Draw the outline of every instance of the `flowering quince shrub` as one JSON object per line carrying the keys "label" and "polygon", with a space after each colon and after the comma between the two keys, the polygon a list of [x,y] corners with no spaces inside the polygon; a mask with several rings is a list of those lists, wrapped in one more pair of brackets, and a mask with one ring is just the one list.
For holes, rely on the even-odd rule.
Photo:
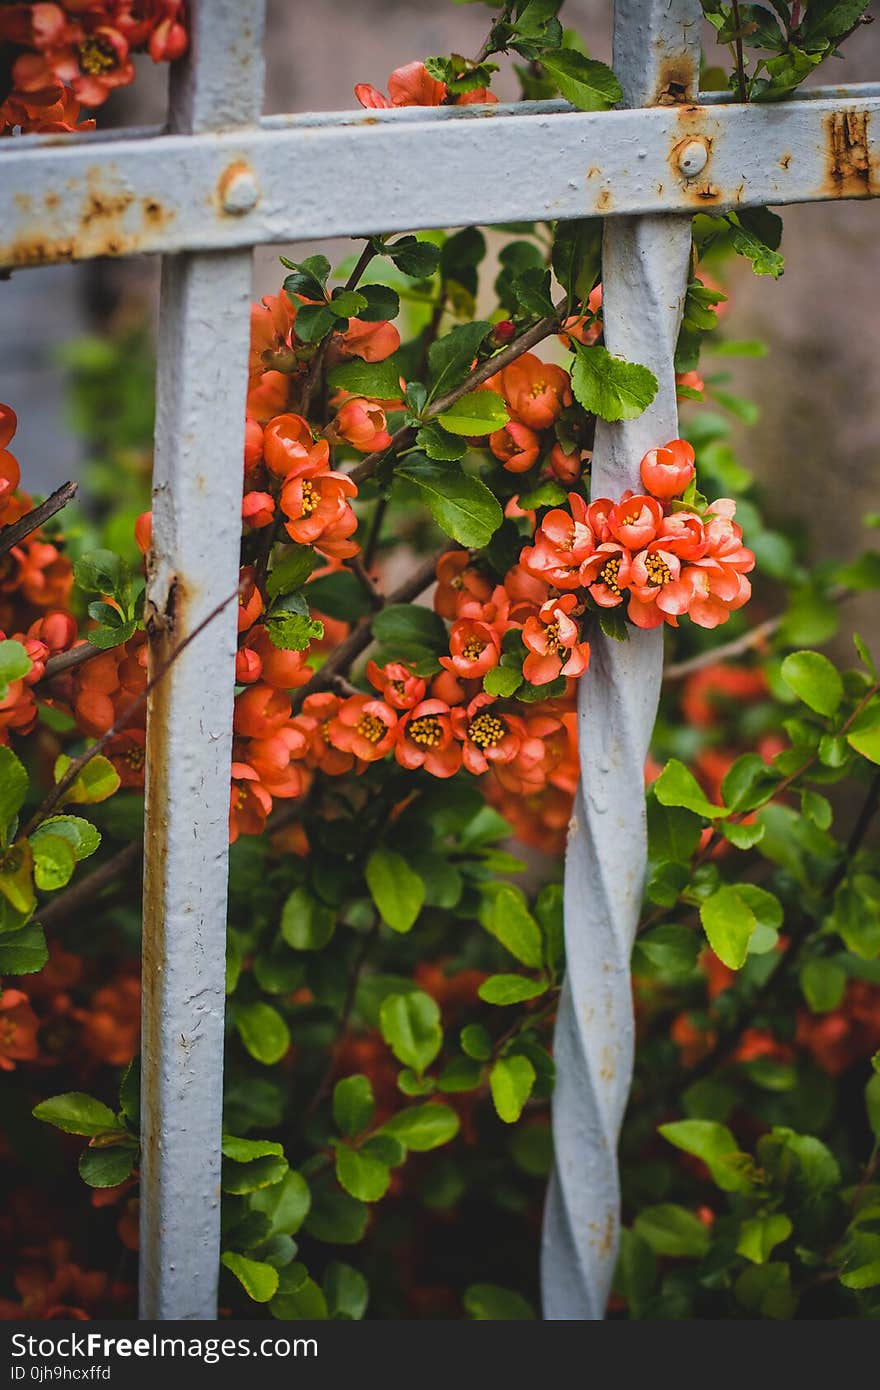
{"label": "flowering quince shrub", "polygon": [[[539,1216],[551,1160],[552,1026],[564,969],[560,858],[578,776],[575,701],[582,681],[588,718],[591,644],[662,626],[670,646],[666,690],[646,782],[651,858],[633,967],[639,1038],[634,1100],[621,1144],[625,1222],[612,1317],[876,1316],[880,1271],[877,1166],[880,1096],[870,1060],[880,1045],[880,876],[870,834],[880,798],[880,680],[865,642],[856,638],[860,669],[841,671],[816,648],[834,635],[841,598],[880,585],[878,554],[811,573],[794,535],[763,523],[752,478],[733,453],[727,418],[751,419],[752,407],[727,389],[723,358],[762,350],[723,337],[725,257],[744,253],[758,274],[781,273],[778,218],[762,211],[694,219],[694,267],[675,364],[687,417],[680,439],[658,440],[639,462],[640,492],[598,497],[589,482],[594,422],[637,417],[657,391],[652,373],[604,348],[599,223],[522,224],[494,235],[495,276],[480,229],[372,238],[335,273],[323,255],[288,262],[282,288],[253,307],[247,402],[231,788],[221,1305],[234,1314],[263,1305],[273,1317],[534,1317]],[[5,1245],[20,1252],[0,1297],[3,1317],[79,1317],[130,1312],[137,1250],[139,856],[147,690],[168,668],[148,670],[141,573],[152,545],[138,354],[132,341],[74,353],[78,414],[104,455],[87,477],[100,519],[68,522],[21,491],[12,407],[0,407],[0,1061],[7,1075],[4,1161],[14,1199],[3,1218]],[[491,102],[492,55],[515,51],[526,96],[561,94],[578,107],[601,110],[620,98],[616,79],[561,30],[557,3],[497,5],[481,56],[430,58],[356,90],[365,107]],[[126,18],[152,16],[160,57],[172,56],[178,6],[115,7],[110,28],[137,44]],[[81,30],[38,51],[48,72],[83,58]],[[43,1189],[71,1156],[92,1197],[75,1186],[57,1207]],[[760,622],[747,626],[753,575]]]}

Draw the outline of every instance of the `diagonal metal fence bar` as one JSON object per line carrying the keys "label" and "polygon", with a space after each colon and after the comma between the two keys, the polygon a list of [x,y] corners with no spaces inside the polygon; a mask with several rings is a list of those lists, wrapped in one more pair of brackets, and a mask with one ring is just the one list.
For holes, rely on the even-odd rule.
{"label": "diagonal metal fence bar", "polygon": [[[542,1258],[544,1312],[551,1319],[603,1318],[609,1293],[618,1243],[620,1195],[617,1144],[632,1078],[634,1037],[629,960],[640,910],[647,852],[644,801],[644,768],[659,698],[663,656],[662,631],[631,631],[624,643],[596,635],[589,676],[580,686],[578,723],[581,776],[569,831],[565,875],[566,976],[554,1041],[557,1080],[553,1103],[555,1165],[546,1206]],[[678,435],[674,356],[688,279],[691,245],[690,218],[673,215],[607,220],[602,259],[604,335],[609,351],[650,367],[659,382],[654,402],[636,420],[597,424],[591,479],[592,496],[617,498],[628,488],[640,493],[639,462],[645,451]],[[700,0],[615,0],[614,66],[629,104],[654,103],[674,86],[676,98],[686,103],[695,91],[699,66]]]}
{"label": "diagonal metal fence bar", "polygon": [[[194,641],[152,693],[148,707],[143,942],[141,1231],[140,1306],[143,1319],[216,1317],[220,1222],[220,1177],[229,801],[237,600],[231,601]],[[149,564],[146,609],[152,674],[225,596],[237,590],[251,276],[250,249],[167,256],[162,270],[153,500],[153,546]],[[197,133],[258,120],[262,103],[262,5],[231,0],[205,0],[192,6],[192,54],[172,93],[172,125]],[[239,196],[251,196],[244,168],[239,173]]]}

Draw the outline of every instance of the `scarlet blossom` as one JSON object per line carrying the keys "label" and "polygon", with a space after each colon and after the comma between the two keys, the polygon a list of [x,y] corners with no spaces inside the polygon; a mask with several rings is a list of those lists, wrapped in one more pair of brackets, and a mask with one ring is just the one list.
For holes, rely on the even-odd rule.
{"label": "scarlet blossom", "polygon": [[681,387],[688,391],[693,391],[702,394],[705,389],[705,381],[697,370],[693,370],[682,373],[677,373],[675,378],[677,393],[680,399],[683,395]]}
{"label": "scarlet blossom", "polygon": [[188,46],[188,34],[183,24],[174,21],[170,18],[165,18],[158,23],[150,36],[148,43],[148,53],[155,64],[164,61],[176,61],[184,55]]}
{"label": "scarlet blossom", "polygon": [[529,653],[523,664],[523,676],[535,686],[553,682],[560,674],[570,677],[580,677],[589,665],[590,647],[588,642],[579,640],[579,627],[571,615],[578,601],[574,594],[566,594],[559,598],[548,600],[542,607],[538,616],[527,619],[521,634]]}
{"label": "scarlet blossom", "polygon": [[308,753],[309,741],[304,731],[292,725],[286,725],[268,738],[250,740],[247,750],[247,762],[258,775],[262,785],[273,797],[284,798],[299,797],[305,794],[311,781],[311,774],[302,761]]}
{"label": "scarlet blossom", "polygon": [[263,428],[259,421],[248,415],[245,422],[244,467],[246,473],[252,472],[262,460],[263,454]]}
{"label": "scarlet blossom", "polygon": [[235,698],[233,725],[235,733],[252,738],[266,738],[279,730],[291,717],[291,701],[283,691],[274,689],[266,684],[260,682],[249,687]]}
{"label": "scarlet blossom", "polygon": [[518,753],[525,730],[522,721],[515,716],[508,716],[494,708],[494,697],[480,691],[465,708],[457,707],[452,713],[452,726],[456,737],[461,741],[463,766],[474,775],[479,776],[488,771],[490,765],[510,762]]}
{"label": "scarlet blossom", "polygon": [[660,529],[658,538],[665,549],[678,556],[682,561],[695,561],[701,559],[707,551],[708,539],[703,519],[695,513],[687,510],[677,510],[664,517]]}
{"label": "scarlet blossom", "polygon": [[245,646],[238,649],[235,661],[235,679],[237,684],[251,684],[259,680],[262,670],[262,660],[256,652]]}
{"label": "scarlet blossom", "polygon": [[249,764],[233,761],[231,768],[231,793],[229,817],[229,841],[234,844],[240,834],[255,835],[262,833],[267,818],[272,809],[272,797],[260,782],[257,772]]}
{"label": "scarlet blossom", "polygon": [[291,391],[291,377],[277,370],[267,370],[248,390],[246,401],[247,414],[260,424],[265,424],[274,417],[286,411]]}
{"label": "scarlet blossom", "polygon": [[256,582],[256,571],[253,566],[243,566],[240,571],[238,606],[238,632],[246,631],[258,619],[263,610],[263,599],[259,588]]}
{"label": "scarlet blossom", "polygon": [[[423,63],[416,61],[394,70],[388,78],[388,98],[371,84],[361,83],[354,87],[355,96],[361,105],[370,109],[386,109],[392,107],[415,106],[438,106],[447,101],[449,95],[446,84],[432,77]],[[483,104],[496,102],[498,98],[484,87],[456,96],[453,104]]]}
{"label": "scarlet blossom", "polygon": [[28,636],[37,639],[45,645],[50,654],[57,654],[67,650],[74,645],[77,635],[77,623],[71,614],[62,610],[54,610],[33,622],[28,630]]}
{"label": "scarlet blossom", "polygon": [[467,619],[490,624],[501,638],[511,625],[509,618],[509,597],[504,585],[495,585],[487,599],[479,599],[474,595],[463,596],[459,606],[458,619]]}
{"label": "scarlet blossom", "polygon": [[509,618],[512,623],[521,624],[529,617],[534,615],[548,598],[548,586],[547,582],[531,573],[521,564],[517,564],[508,571],[504,580],[504,586],[509,602]]}
{"label": "scarlet blossom", "polygon": [[53,608],[65,605],[73,586],[72,562],[54,544],[32,537],[9,551],[10,568],[5,577],[0,578],[0,590],[17,589],[28,603],[40,608]]}
{"label": "scarlet blossom", "polygon": [[532,429],[516,420],[510,420],[506,426],[489,435],[489,445],[494,456],[503,462],[504,469],[512,473],[522,473],[527,471],[536,463],[540,450],[540,439]]}
{"label": "scarlet blossom", "polygon": [[282,489],[279,506],[287,518],[285,529],[290,537],[299,544],[312,544],[325,555],[335,559],[346,559],[358,553],[359,546],[349,538],[357,528],[357,519],[347,499],[357,495],[357,485],[346,475],[335,472],[324,472],[311,477],[289,476]]}
{"label": "scarlet blossom", "polygon": [[682,582],[688,593],[686,611],[690,619],[699,626],[711,629],[726,622],[731,612],[743,606],[749,599],[751,592],[749,581],[734,569],[708,558],[687,566],[682,575]]}
{"label": "scarlet blossom", "polygon": [[541,711],[520,718],[522,730],[515,756],[508,761],[493,762],[493,773],[507,791],[526,795],[541,791],[565,755],[567,744],[567,733],[564,723],[553,715]]}
{"label": "scarlet blossom", "polygon": [[15,434],[17,429],[17,415],[11,406],[0,403],[0,450],[4,450]]}
{"label": "scarlet blossom", "polygon": [[255,625],[248,634],[243,649],[257,656],[260,662],[261,678],[265,684],[279,690],[289,690],[306,684],[313,674],[306,661],[306,652],[280,648],[273,643],[264,625]]}
{"label": "scarlet blossom", "polygon": [[134,728],[121,731],[112,737],[107,746],[106,753],[120,777],[121,786],[131,788],[138,788],[144,785],[146,754],[146,735],[144,729]]}
{"label": "scarlet blossom", "polygon": [[656,627],[666,618],[673,626],[677,625],[677,617],[687,611],[691,596],[687,585],[681,581],[681,564],[677,557],[662,547],[662,541],[648,546],[633,557],[630,575],[630,600],[627,614],[630,621],[643,628]]}
{"label": "scarlet blossom", "polygon": [[37,1035],[39,1027],[39,1021],[32,1008],[28,997],[24,992],[16,989],[3,989],[0,993],[0,1070],[13,1071],[17,1062],[34,1060],[38,1055]]}
{"label": "scarlet blossom", "polygon": [[334,776],[344,775],[354,767],[355,761],[353,753],[339,748],[330,742],[330,729],[342,702],[339,696],[329,692],[318,692],[306,697],[300,710],[291,721],[294,727],[302,731],[308,740],[309,750],[309,762],[327,775]]}
{"label": "scarlet blossom", "polygon": [[530,573],[560,589],[574,590],[580,586],[580,566],[595,549],[593,532],[587,522],[587,505],[578,493],[570,493],[568,500],[569,510],[553,509],[546,514],[535,536],[535,544],[522,550],[519,563]]}
{"label": "scarlet blossom", "polygon": [[443,670],[432,678],[430,686],[430,695],[434,698],[440,699],[451,707],[466,703],[481,686],[481,681],[475,680],[462,680],[453,671]]}
{"label": "scarlet blossom", "polygon": [[454,623],[450,633],[450,655],[439,658],[441,664],[448,670],[465,679],[477,679],[498,664],[500,657],[500,636],[489,623],[465,619],[460,619]]}
{"label": "scarlet blossom", "polygon": [[450,621],[458,617],[461,603],[474,598],[482,603],[491,596],[493,586],[488,578],[471,563],[467,550],[445,552],[438,560],[436,570],[438,584],[434,596],[434,607],[436,612]]}
{"label": "scarlet blossom", "polygon": [[261,529],[269,525],[274,521],[275,513],[275,500],[269,492],[251,491],[244,494],[242,502],[242,519],[244,524],[254,529]]}
{"label": "scarlet blossom", "polygon": [[276,416],[265,428],[263,438],[263,449],[265,461],[271,472],[282,478],[299,477],[311,477],[329,468],[329,446],[326,439],[314,440],[308,422],[300,415],[289,413]]}
{"label": "scarlet blossom", "polygon": [[507,366],[493,379],[516,419],[532,429],[538,431],[549,428],[559,416],[564,406],[570,405],[572,398],[568,373],[559,366],[545,363],[534,354],[526,352]]}
{"label": "scarlet blossom", "polygon": [[462,758],[461,746],[454,738],[450,707],[442,700],[433,698],[422,701],[404,715],[399,726],[399,736],[395,746],[395,757],[400,764],[411,771],[422,766],[431,775],[441,778],[453,776],[461,766]]}
{"label": "scarlet blossom", "polygon": [[598,546],[594,553],[585,560],[580,569],[581,584],[599,606],[608,608],[617,606],[622,603],[625,592],[629,586],[631,570],[631,556],[627,548],[611,541],[607,541]]}
{"label": "scarlet blossom", "polygon": [[568,347],[573,339],[584,345],[593,345],[602,334],[603,325],[597,316],[602,306],[602,288],[601,284],[594,287],[587,300],[586,312],[571,316],[565,320],[563,333],[559,335],[562,342]]}
{"label": "scarlet blossom", "polygon": [[558,442],[551,448],[547,461],[551,474],[563,483],[573,484],[577,482],[581,475],[583,466],[582,452],[578,447],[566,452]]}
{"label": "scarlet blossom", "polygon": [[632,550],[637,550],[649,544],[657,535],[664,517],[662,506],[655,498],[624,493],[620,501],[609,508],[607,515],[607,523],[611,537]]}
{"label": "scarlet blossom", "polygon": [[152,511],[145,511],[136,518],[133,529],[135,542],[141,554],[145,556],[149,553],[152,545]]}
{"label": "scarlet blossom", "polygon": [[426,681],[422,678],[414,675],[405,664],[390,661],[380,668],[375,661],[369,660],[366,670],[367,678],[386,703],[401,711],[410,710],[424,699],[426,688]]}
{"label": "scarlet blossom", "polygon": [[377,404],[366,399],[353,397],[345,401],[339,410],[333,422],[333,428],[337,436],[362,453],[386,448],[390,442],[391,438],[386,429],[386,418],[384,410]]}
{"label": "scarlet blossom", "polygon": [[256,386],[265,373],[278,370],[293,371],[297,368],[294,344],[296,307],[284,291],[276,296],[266,296],[257,304],[251,305],[251,319],[249,369],[249,383],[252,388]]}
{"label": "scarlet blossom", "polygon": [[640,462],[640,474],[642,483],[648,493],[661,500],[668,500],[682,495],[695,475],[694,454],[692,446],[684,439],[674,439],[664,446],[648,451]]}
{"label": "scarlet blossom", "polygon": [[342,701],[329,727],[328,738],[335,747],[345,752],[349,752],[364,762],[377,761],[388,753],[395,742],[398,718],[396,712],[383,701],[364,695],[353,695]]}
{"label": "scarlet blossom", "polygon": [[400,334],[394,324],[388,321],[368,322],[351,318],[346,332],[334,335],[331,346],[331,358],[336,357],[346,358],[357,357],[369,363],[379,362],[393,355],[400,346]]}

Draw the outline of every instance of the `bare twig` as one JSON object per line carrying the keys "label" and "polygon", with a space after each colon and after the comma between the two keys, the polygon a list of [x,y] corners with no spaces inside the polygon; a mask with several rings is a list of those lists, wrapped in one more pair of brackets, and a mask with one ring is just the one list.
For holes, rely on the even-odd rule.
{"label": "bare twig", "polygon": [[[302,387],[299,403],[299,414],[307,416],[322,375],[325,359],[333,336],[330,332],[320,343],[312,359]],[[366,243],[351,274],[345,283],[344,290],[349,291],[356,287],[369,263],[377,253],[371,238]]]}
{"label": "bare twig", "polygon": [[736,31],[734,37],[736,56],[736,71],[740,102],[747,103],[748,97],[746,88],[744,58],[742,38],[742,24],[739,7],[738,0],[732,0],[732,12]]}
{"label": "bare twig", "polygon": [[61,510],[71,501],[77,490],[77,482],[69,481],[61,486],[42,503],[15,522],[0,530],[0,553],[4,553],[23,540]]}

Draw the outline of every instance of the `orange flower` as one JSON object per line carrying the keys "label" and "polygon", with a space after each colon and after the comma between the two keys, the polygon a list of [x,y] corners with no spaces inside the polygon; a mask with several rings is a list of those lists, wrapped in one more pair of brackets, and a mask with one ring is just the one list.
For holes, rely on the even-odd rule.
{"label": "orange flower", "polygon": [[461,746],[454,739],[450,708],[444,701],[432,698],[422,701],[402,718],[399,728],[399,737],[395,747],[395,757],[401,765],[410,770],[422,767],[431,775],[441,778],[453,776],[461,766],[462,756]]}
{"label": "orange flower", "polygon": [[238,633],[245,631],[255,623],[263,611],[263,598],[256,582],[256,569],[252,566],[243,566],[240,571],[238,606]]}
{"label": "orange flower", "polygon": [[261,682],[248,687],[236,697],[234,710],[233,727],[235,733],[251,738],[267,738],[280,730],[291,717],[291,700],[283,691],[274,689]]}
{"label": "orange flower", "polygon": [[384,701],[397,710],[410,710],[424,699],[427,681],[414,675],[404,664],[392,662],[380,667],[371,659],[367,665],[366,674],[369,681],[379,693]]}
{"label": "orange flower", "polygon": [[272,809],[272,797],[260,782],[258,773],[246,763],[234,761],[231,766],[231,791],[229,817],[229,841],[234,844],[240,834],[255,835],[262,833],[267,818]]}
{"label": "orange flower", "polygon": [[686,440],[676,439],[659,448],[648,451],[641,460],[640,473],[642,483],[648,493],[657,498],[667,500],[681,496],[695,475],[694,450]]}
{"label": "orange flower", "polygon": [[439,658],[441,665],[446,669],[465,679],[475,679],[481,677],[498,664],[500,657],[500,636],[493,626],[486,622],[462,619],[454,623],[450,635],[450,655]]}
{"label": "orange flower", "polygon": [[292,539],[300,544],[314,544],[320,552],[334,559],[346,559],[358,553],[359,545],[349,539],[357,527],[357,519],[347,499],[357,495],[357,485],[346,475],[335,472],[324,472],[311,477],[289,476],[282,489],[280,500],[280,508],[288,518],[284,528]]}
{"label": "orange flower", "polygon": [[72,1014],[82,1026],[81,1042],[86,1051],[98,1060],[113,1066],[125,1066],[137,1052],[140,1029],[140,982],[136,975],[123,977],[96,991],[88,1009],[75,1009]]}
{"label": "orange flower", "polygon": [[342,701],[335,716],[330,723],[328,734],[329,740],[337,749],[350,753],[364,762],[375,761],[385,756],[393,746],[397,735],[397,714],[384,702],[365,695],[353,695]]}
{"label": "orange flower", "polygon": [[329,446],[325,438],[315,441],[307,421],[302,416],[289,413],[276,416],[264,429],[263,450],[266,464],[272,473],[287,480],[293,477],[313,477],[329,468]]}
{"label": "orange flower", "polygon": [[445,552],[438,560],[436,570],[438,584],[434,596],[434,607],[436,612],[450,621],[458,617],[461,603],[469,599],[476,599],[481,602],[489,598],[492,592],[492,583],[471,562],[466,550]]}
{"label": "orange flower", "polygon": [[515,418],[532,429],[539,431],[549,428],[559,416],[564,406],[570,405],[572,400],[568,373],[558,366],[545,363],[534,354],[525,353],[502,370],[494,380]]}
{"label": "orange flower", "polygon": [[385,411],[377,404],[366,399],[353,397],[345,401],[339,410],[333,422],[333,428],[337,436],[362,453],[387,448],[391,438],[387,431]]}
{"label": "orange flower", "polygon": [[253,529],[261,529],[273,523],[275,514],[275,501],[270,493],[255,491],[251,491],[244,494],[242,502],[242,520],[245,525]]}
{"label": "orange flower", "polygon": [[346,331],[333,337],[330,356],[343,358],[358,357],[367,362],[372,363],[384,360],[397,351],[400,346],[400,335],[393,323],[387,321],[367,322],[352,318]]}
{"label": "orange flower", "polygon": [[304,732],[292,725],[286,725],[267,738],[249,741],[247,755],[247,762],[258,775],[262,785],[272,797],[286,798],[303,796],[308,789],[312,775],[301,762],[307,755],[309,748],[309,740]]}
{"label": "orange flower", "polygon": [[[445,83],[431,77],[423,63],[415,61],[391,72],[388,81],[389,98],[370,84],[357,84],[354,89],[355,95],[362,106],[374,109],[408,106],[438,106],[448,101],[448,90]],[[452,104],[494,103],[498,98],[484,87],[457,96]]]}
{"label": "orange flower", "polygon": [[332,776],[343,775],[353,769],[355,760],[352,752],[341,749],[330,741],[331,727],[342,703],[340,697],[329,692],[320,692],[305,697],[301,711],[294,716],[292,723],[294,727],[303,731],[309,743],[309,762],[326,774]]}
{"label": "orange flower", "polygon": [[578,603],[575,594],[567,594],[557,599],[550,599],[541,608],[538,616],[527,618],[522,631],[523,640],[529,652],[523,665],[523,676],[535,686],[553,682],[560,674],[577,678],[585,672],[589,664],[590,646],[588,642],[579,640],[579,627],[571,616]]}
{"label": "orange flower", "polygon": [[472,699],[466,709],[459,707],[452,712],[453,731],[462,744],[462,760],[466,769],[474,775],[482,775],[494,764],[510,762],[518,753],[522,737],[525,731],[522,721],[512,716],[507,716],[493,709],[494,698],[482,691]]}
{"label": "orange flower", "polygon": [[582,564],[595,549],[593,532],[588,522],[588,510],[584,499],[577,493],[571,492],[568,499],[569,510],[553,509],[545,515],[535,535],[535,544],[522,550],[519,563],[526,571],[547,583],[564,590],[574,590],[581,586],[580,572]]}
{"label": "orange flower", "polygon": [[503,462],[504,469],[512,473],[522,473],[527,471],[536,463],[540,450],[540,439],[532,429],[516,420],[510,420],[506,426],[489,435],[489,445],[494,456]]}
{"label": "orange flower", "polygon": [[294,689],[307,683],[313,673],[306,663],[306,652],[278,648],[272,641],[264,625],[256,625],[249,632],[243,649],[257,656],[260,664],[260,677],[265,684],[279,690]]}
{"label": "orange flower", "polygon": [[22,991],[14,989],[4,989],[0,994],[0,1069],[12,1071],[18,1061],[33,1061],[38,1055],[37,1034],[40,1022],[32,1009],[27,995]]}

